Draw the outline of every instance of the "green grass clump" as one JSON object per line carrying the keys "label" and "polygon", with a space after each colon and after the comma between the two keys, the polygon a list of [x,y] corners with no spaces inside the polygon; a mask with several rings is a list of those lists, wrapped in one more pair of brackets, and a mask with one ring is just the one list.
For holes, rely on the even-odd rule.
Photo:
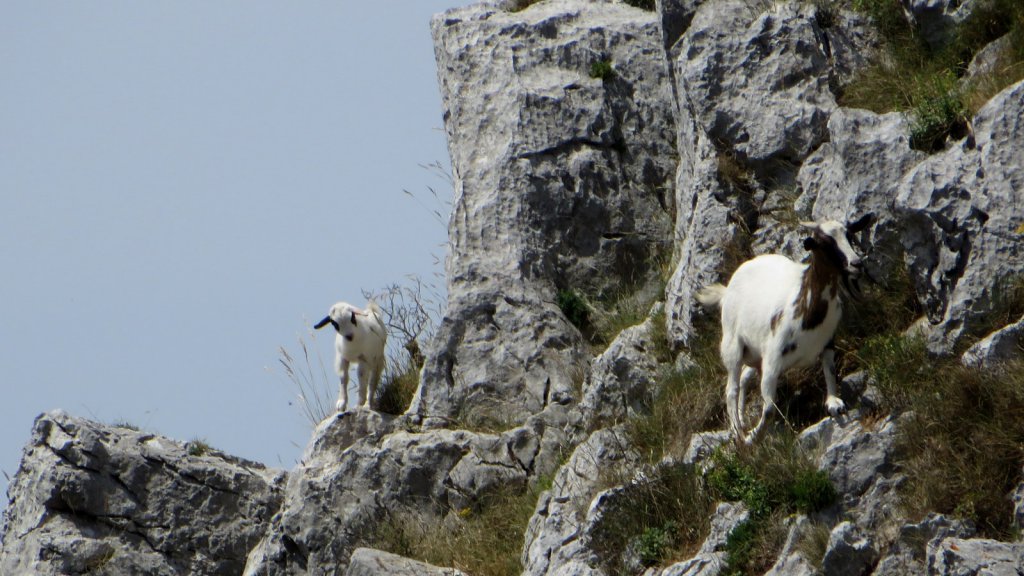
{"label": "green grass clump", "polygon": [[932,511],[972,520],[983,536],[1006,540],[1014,534],[1011,505],[1005,496],[1023,480],[1020,463],[1024,460],[1024,400],[1024,363],[1016,360],[994,368],[965,368],[955,359],[929,358],[923,339],[883,334],[868,341],[859,353],[860,361],[866,366],[888,409],[897,413],[905,413],[897,438],[897,461],[908,478],[902,489],[904,505],[911,516],[920,517]]}
{"label": "green grass clump", "polygon": [[626,484],[620,493],[610,497],[598,523],[591,532],[588,544],[597,554],[608,573],[615,574],[630,573],[635,567],[626,566],[630,551],[634,550],[643,566],[650,566],[690,557],[707,535],[715,502],[702,487],[702,479],[694,466],[680,465],[656,467],[642,480]]}
{"label": "green grass clump", "polygon": [[610,80],[614,76],[615,72],[611,61],[605,60],[591,62],[589,72],[590,78],[600,79],[604,81]]}
{"label": "green grass clump", "polygon": [[[880,113],[899,111],[907,112],[912,118],[911,147],[929,152],[941,150],[947,137],[960,138],[968,134],[968,121],[988,99],[999,91],[1024,77],[1024,4],[1016,0],[981,0],[972,7],[971,14],[948,35],[948,39],[938,45],[929,45],[905,16],[899,0],[854,0],[853,8],[870,16],[884,39],[883,56],[850,84],[842,88],[839,100],[842,106],[864,108]],[[973,57],[988,44],[1004,35],[1009,39],[1006,49],[999,55],[994,70],[975,79],[965,86],[961,82]]]}
{"label": "green grass clump", "polygon": [[716,499],[730,501],[742,501],[750,513],[749,519],[734,529],[726,543],[727,567],[723,574],[760,574],[769,568],[774,561],[785,539],[786,531],[783,520],[792,513],[810,514],[829,508],[837,501],[838,495],[826,472],[817,469],[792,435],[782,434],[764,439],[753,447],[725,448],[716,452],[712,458],[713,466],[707,476],[707,485]]}
{"label": "green grass clump", "polygon": [[207,455],[211,450],[210,445],[203,439],[196,438],[187,443],[187,454],[194,457],[199,457]]}
{"label": "green grass clump", "polygon": [[571,290],[561,290],[557,293],[556,300],[557,305],[569,321],[572,324],[582,331],[589,329],[590,325],[590,308],[584,298],[576,292]]}
{"label": "green grass clump", "polygon": [[377,390],[375,406],[377,411],[387,414],[398,415],[405,413],[409,406],[419,386],[419,380],[420,368],[411,357],[407,357],[402,360],[400,365],[386,371]]}
{"label": "green grass clump", "polygon": [[439,566],[456,568],[470,574],[484,576],[518,576],[523,570],[520,558],[527,525],[541,493],[551,486],[551,478],[545,477],[529,488],[518,485],[505,486],[481,498],[477,506],[452,512],[443,522],[435,517],[408,512],[395,514],[381,522],[364,544],[372,547]]}
{"label": "green grass clump", "polygon": [[691,346],[687,353],[693,363],[691,367],[681,370],[673,366],[664,368],[660,375],[658,391],[646,415],[632,419],[627,424],[627,433],[633,446],[651,462],[656,462],[666,455],[680,456],[687,447],[693,433],[721,427],[725,420],[724,400],[722,392],[725,374],[718,356],[718,341],[721,333],[716,323],[701,323],[697,329]]}

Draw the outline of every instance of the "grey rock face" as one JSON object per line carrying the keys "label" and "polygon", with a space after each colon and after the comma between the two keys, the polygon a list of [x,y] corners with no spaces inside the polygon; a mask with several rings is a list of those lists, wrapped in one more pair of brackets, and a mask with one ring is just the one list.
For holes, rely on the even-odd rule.
{"label": "grey rock face", "polygon": [[905,226],[903,240],[912,274],[919,294],[923,295],[930,322],[934,325],[929,336],[929,349],[934,353],[949,354],[963,336],[983,328],[985,315],[999,306],[1002,287],[1024,273],[1024,237],[1018,232],[1024,220],[1024,185],[1024,148],[1018,145],[1024,125],[1024,82],[1005,89],[981,109],[974,121],[975,146],[967,140],[917,165],[901,183],[896,209]]}
{"label": "grey rock face", "polygon": [[740,0],[725,0],[701,5],[681,41],[676,72],[680,87],[679,93],[695,111],[699,124],[713,140],[730,147],[740,159],[758,166],[771,159],[797,161],[804,158],[824,140],[828,115],[836,105],[828,84],[831,66],[821,44],[821,32],[815,23],[812,9],[797,3],[779,3],[771,10],[762,12],[758,5]]}
{"label": "grey rock face", "polygon": [[828,418],[803,431],[800,436],[800,441],[807,449],[820,451],[819,469],[828,471],[831,480],[842,501],[842,506],[860,528],[871,530],[886,529],[898,516],[898,500],[896,489],[902,478],[894,466],[894,451],[898,422],[890,418],[867,429],[851,416],[844,421]]}
{"label": "grey rock face", "polygon": [[860,576],[868,574],[879,558],[879,553],[875,548],[869,536],[863,532],[850,522],[842,522],[833,529],[830,535],[827,549],[822,562],[822,569],[824,573],[837,576]]}
{"label": "grey rock face", "polygon": [[549,574],[602,574],[595,554],[587,546],[588,529],[593,525],[593,514],[597,513],[591,502],[601,486],[615,470],[627,469],[639,463],[639,455],[628,447],[628,442],[621,428],[597,430],[577,447],[566,464],[560,468],[549,491],[542,494],[527,529],[523,556],[524,574],[534,576]]}
{"label": "grey rock face", "polygon": [[1014,359],[1020,359],[1024,348],[1024,317],[1015,323],[994,332],[972,346],[963,354],[961,361],[965,366],[986,367],[992,367],[1002,362]]}
{"label": "grey rock face", "polygon": [[58,411],[45,414],[37,418],[17,475],[9,490],[9,502],[4,518],[0,570],[1,574],[238,574],[244,565],[247,552],[259,539],[280,504],[285,473],[210,450],[186,446],[163,437],[79,419]]}
{"label": "grey rock face", "polygon": [[955,25],[963,20],[969,14],[974,2],[970,0],[908,0],[905,4],[907,10],[926,42],[933,47],[938,47],[945,43],[953,32]]}
{"label": "grey rock face", "polygon": [[[553,304],[559,288],[597,295],[647,277],[651,259],[668,250],[674,209],[671,189],[676,160],[672,89],[657,14],[618,3],[550,0],[513,13],[486,4],[457,9],[433,18],[432,27],[456,189],[448,264],[448,309],[423,374],[423,387],[411,411],[434,423],[466,415],[501,415],[514,425],[553,401],[571,400],[571,373],[581,364],[581,338]],[[591,78],[591,65],[610,62],[612,73]]]}
{"label": "grey rock face", "polygon": [[930,541],[927,548],[929,573],[947,576],[973,575],[1000,576],[1014,576],[1024,573],[1024,544],[1012,544],[984,539],[971,539],[967,540],[954,537]]}
{"label": "grey rock face", "polygon": [[595,428],[616,423],[647,412],[657,390],[657,363],[650,352],[653,348],[650,337],[651,322],[663,319],[649,319],[642,324],[623,330],[607,349],[593,361],[592,367],[584,384],[583,400],[579,407],[587,419]]}
{"label": "grey rock face", "polygon": [[[803,537],[803,533],[809,528],[810,522],[806,517],[801,515],[793,518],[790,522],[786,540],[776,562],[764,576],[813,576],[818,573],[814,568],[803,556],[799,549],[798,545]],[[826,571],[825,574],[833,574]]]}
{"label": "grey rock face", "polygon": [[353,553],[344,576],[465,576],[463,572],[452,568],[441,568],[385,552],[368,548],[358,548]]}
{"label": "grey rock face", "polygon": [[957,520],[952,520],[941,515],[932,514],[918,524],[907,524],[900,528],[897,538],[872,572],[873,576],[901,576],[909,574],[928,574],[927,550],[933,547],[931,543],[942,541],[948,537],[959,538],[968,538],[974,534],[974,527]]}
{"label": "grey rock face", "polygon": [[[560,430],[567,424],[563,421],[549,427],[537,417],[524,426],[501,434],[481,434],[460,430],[433,430],[422,433],[403,431],[402,421],[365,411],[337,417],[319,427],[301,465],[293,472],[285,490],[281,511],[274,517],[265,536],[248,557],[245,575],[326,574],[346,565],[354,549],[366,544],[375,526],[392,515],[407,512],[440,518],[448,512],[474,506],[480,496],[491,489],[525,486],[528,476],[545,472],[557,457],[545,452],[566,442]],[[366,435],[353,442],[354,430]]]}

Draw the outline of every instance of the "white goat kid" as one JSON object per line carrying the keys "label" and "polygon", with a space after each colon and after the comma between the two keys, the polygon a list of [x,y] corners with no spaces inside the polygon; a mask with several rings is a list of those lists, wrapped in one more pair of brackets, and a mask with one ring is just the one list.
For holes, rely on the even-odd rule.
{"label": "white goat kid", "polygon": [[358,364],[359,396],[359,406],[372,407],[378,385],[385,363],[385,349],[387,334],[380,309],[372,300],[365,311],[345,302],[339,302],[331,307],[328,315],[314,326],[315,330],[330,324],[336,329],[336,346],[335,369],[340,378],[339,398],[335,406],[338,411],[346,411],[348,402],[349,367],[353,362]]}
{"label": "white goat kid", "polygon": [[[833,417],[846,411],[845,404],[839,396],[835,373],[833,337],[841,315],[840,289],[852,295],[857,295],[856,281],[861,272],[861,260],[850,244],[847,235],[858,231],[870,223],[870,215],[848,228],[838,222],[802,223],[812,234],[804,240],[804,247],[811,252],[809,262],[803,265],[778,254],[758,256],[742,264],[732,276],[727,287],[720,284],[711,285],[698,292],[697,299],[706,306],[720,305],[722,324],[721,358],[727,371],[726,402],[730,426],[736,438],[750,443],[758,438],[775,407],[777,380],[788,368],[808,366],[820,356],[827,387],[826,408]],[[746,388],[758,368],[761,373],[762,414],[749,436],[744,436],[744,400]]]}

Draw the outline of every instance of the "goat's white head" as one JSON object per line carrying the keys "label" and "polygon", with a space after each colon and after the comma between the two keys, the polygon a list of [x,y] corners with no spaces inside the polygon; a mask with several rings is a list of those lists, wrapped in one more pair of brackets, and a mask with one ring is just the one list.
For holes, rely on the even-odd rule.
{"label": "goat's white head", "polygon": [[866,228],[873,220],[873,215],[869,214],[848,227],[839,222],[832,220],[821,222],[805,222],[801,225],[812,234],[804,240],[804,247],[808,250],[817,252],[824,256],[825,260],[839,271],[843,287],[851,295],[856,296],[859,292],[858,280],[863,270],[863,263],[861,257],[854,249],[850,241],[850,237]]}
{"label": "goat's white head", "polygon": [[329,311],[328,315],[316,324],[314,326],[315,329],[321,329],[329,323],[333,326],[338,333],[345,333],[344,326],[351,326],[353,327],[357,325],[357,311],[350,305],[344,302],[340,302],[333,305]]}

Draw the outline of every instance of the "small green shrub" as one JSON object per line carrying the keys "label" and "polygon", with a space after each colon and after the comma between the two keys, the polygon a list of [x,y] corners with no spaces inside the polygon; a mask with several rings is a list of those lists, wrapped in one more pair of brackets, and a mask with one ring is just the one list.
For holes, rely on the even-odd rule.
{"label": "small green shrub", "polygon": [[611,61],[607,60],[593,61],[590,66],[589,72],[590,78],[600,79],[604,81],[610,80],[615,74],[615,72]]}
{"label": "small green shrub", "polygon": [[922,79],[917,87],[917,92],[913,97],[911,136],[911,148],[928,152],[941,150],[947,137],[961,136],[966,132],[967,113],[955,74],[949,70],[936,73],[929,78]]}
{"label": "small green shrub", "polygon": [[648,527],[641,535],[638,541],[638,552],[641,563],[645,566],[652,566],[661,562],[669,551],[675,540],[678,529],[676,522],[670,520],[661,527]]}
{"label": "small green shrub", "polygon": [[590,307],[582,297],[574,291],[570,290],[560,290],[557,295],[556,303],[568,320],[572,324],[582,331],[587,330],[590,326]]}

